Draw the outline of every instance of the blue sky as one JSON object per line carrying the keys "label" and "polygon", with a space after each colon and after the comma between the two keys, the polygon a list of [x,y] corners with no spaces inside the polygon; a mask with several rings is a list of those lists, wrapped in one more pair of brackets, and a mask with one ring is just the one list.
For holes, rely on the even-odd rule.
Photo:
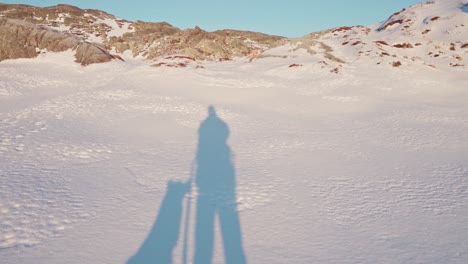
{"label": "blue sky", "polygon": [[417,0],[361,0],[357,1],[347,0],[203,0],[74,0],[66,1],[44,0],[14,1],[0,0],[4,3],[17,3],[41,6],[48,6],[63,3],[74,5],[83,8],[99,9],[123,18],[134,21],[138,20],[158,22],[165,21],[182,29],[198,26],[209,31],[226,28],[256,31],[290,37],[298,37],[314,31],[345,25],[369,25],[385,20],[393,13],[413,4],[425,1]]}

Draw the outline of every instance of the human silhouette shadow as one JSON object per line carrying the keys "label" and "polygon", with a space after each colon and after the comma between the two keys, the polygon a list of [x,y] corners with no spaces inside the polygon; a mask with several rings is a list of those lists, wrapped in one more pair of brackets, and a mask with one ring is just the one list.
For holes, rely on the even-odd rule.
{"label": "human silhouette shadow", "polygon": [[127,264],[169,264],[173,263],[172,259],[173,253],[180,235],[180,230],[184,195],[190,190],[190,182],[184,183],[183,182],[169,181],[167,186],[167,190],[160,207],[157,218],[150,232],[142,245],[136,255],[129,259]]}
{"label": "human silhouette shadow", "polygon": [[196,214],[195,233],[195,249],[194,264],[208,264],[212,263],[214,244],[214,226],[215,216],[218,216],[224,248],[225,263],[230,264],[244,264],[246,261],[242,244],[242,239],[240,223],[236,201],[236,189],[235,170],[232,161],[232,156],[230,148],[227,143],[229,135],[229,129],[227,124],[219,118],[214,107],[210,106],[208,109],[208,116],[201,124],[198,131],[199,136],[196,157],[196,170],[195,181],[198,191]]}
{"label": "human silhouette shadow", "polygon": [[[219,118],[214,107],[210,106],[208,110],[208,116],[201,124],[198,131],[198,143],[196,157],[196,172],[194,180],[198,189],[195,230],[194,264],[211,264],[214,250],[214,223],[216,215],[218,216],[224,248],[225,264],[246,264],[246,259],[244,254],[239,216],[237,210],[235,172],[230,148],[227,143],[229,135],[229,129],[226,123]],[[193,181],[192,177],[186,182],[169,181],[164,199],[161,204],[157,218],[149,234],[136,254],[128,260],[127,264],[173,264],[173,252],[180,237],[180,234],[184,195],[191,191],[191,185]],[[185,231],[188,232],[188,222],[190,211],[190,200],[187,201]],[[183,263],[186,264],[187,258],[186,246],[184,243]],[[184,237],[184,242],[187,243],[187,237]]]}

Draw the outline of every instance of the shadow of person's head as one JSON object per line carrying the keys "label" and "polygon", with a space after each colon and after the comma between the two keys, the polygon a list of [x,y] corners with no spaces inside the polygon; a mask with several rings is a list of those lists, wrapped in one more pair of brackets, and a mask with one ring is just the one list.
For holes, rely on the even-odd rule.
{"label": "shadow of person's head", "polygon": [[216,109],[212,104],[208,108],[208,115],[206,119],[201,123],[199,130],[199,144],[208,144],[214,146],[217,144],[225,144],[229,136],[229,130],[228,126],[218,115]]}
{"label": "shadow of person's head", "polygon": [[211,104],[208,108],[208,112],[209,116],[211,116],[216,117],[217,115],[215,107],[212,105]]}

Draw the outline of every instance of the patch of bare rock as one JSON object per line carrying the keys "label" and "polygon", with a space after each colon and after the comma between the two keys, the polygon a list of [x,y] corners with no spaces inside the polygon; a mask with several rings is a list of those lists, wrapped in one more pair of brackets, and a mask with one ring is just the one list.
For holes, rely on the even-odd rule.
{"label": "patch of bare rock", "polygon": [[115,57],[102,47],[100,47],[96,44],[85,42],[75,36],[50,29],[46,27],[38,26],[29,22],[16,19],[0,18],[0,61],[7,59],[28,58],[33,58],[38,56],[41,50],[45,50],[53,52],[59,52],[71,49],[76,51],[75,56],[78,62],[84,65],[95,63],[106,62],[111,60]]}

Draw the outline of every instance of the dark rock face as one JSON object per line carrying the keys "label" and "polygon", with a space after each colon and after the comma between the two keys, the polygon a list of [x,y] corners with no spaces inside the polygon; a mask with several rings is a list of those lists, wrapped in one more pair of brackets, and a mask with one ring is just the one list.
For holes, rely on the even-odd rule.
{"label": "dark rock face", "polygon": [[58,52],[73,48],[79,43],[78,39],[72,36],[64,34],[60,32],[50,30],[21,20],[0,18],[0,61],[5,59],[26,58],[32,58],[38,55],[37,49],[46,49],[53,52]]}
{"label": "dark rock face", "polygon": [[59,52],[71,49],[76,49],[76,55],[77,61],[83,65],[87,65],[93,63],[105,62],[110,61],[113,57],[103,48],[99,47],[95,44],[88,43],[84,42],[75,36],[67,34],[44,27],[33,24],[25,21],[14,19],[0,18],[0,61],[7,59],[26,58],[33,58],[39,55],[39,50],[45,50],[53,52]]}
{"label": "dark rock face", "polygon": [[0,61],[7,59],[26,58],[32,58],[37,56],[38,54],[34,45],[28,45],[28,38],[29,34],[24,30],[24,26],[21,25],[21,23],[16,24],[11,22],[11,20],[0,18]]}
{"label": "dark rock face", "polygon": [[82,43],[81,43],[77,46],[75,55],[76,61],[82,65],[87,65],[95,63],[100,63],[107,62],[115,58],[115,57],[106,51],[104,47],[100,47],[97,45],[92,44],[84,42]]}

